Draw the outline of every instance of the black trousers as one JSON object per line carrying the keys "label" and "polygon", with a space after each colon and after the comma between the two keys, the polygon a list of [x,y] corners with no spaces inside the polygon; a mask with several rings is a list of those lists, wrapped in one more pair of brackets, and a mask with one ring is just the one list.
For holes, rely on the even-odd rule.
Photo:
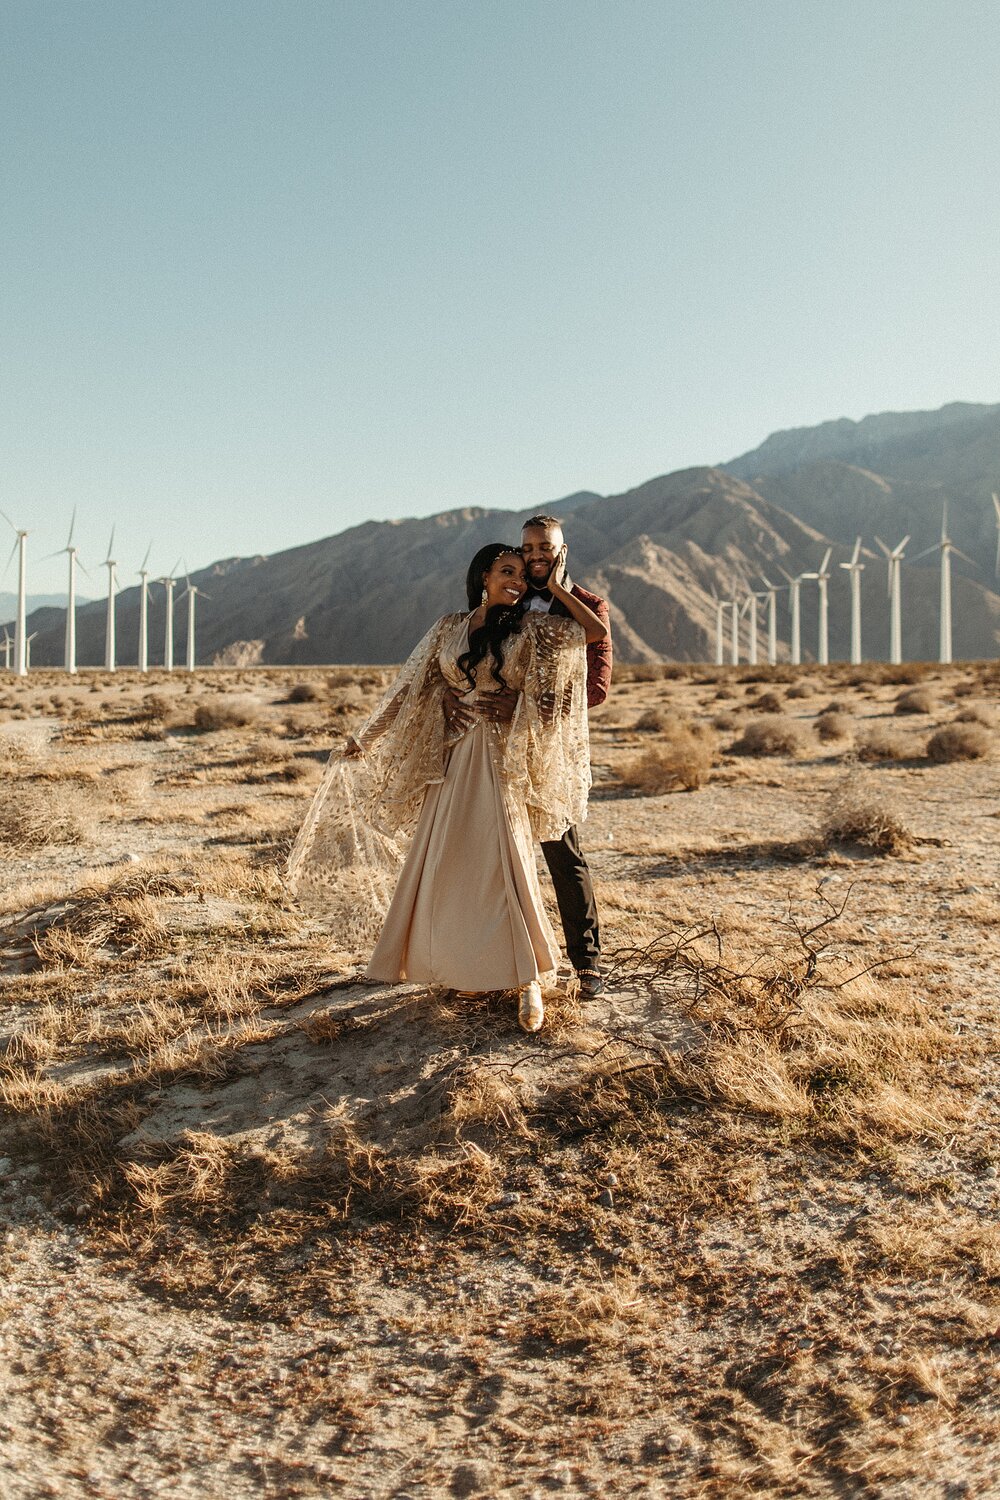
{"label": "black trousers", "polygon": [[580,846],[577,828],[569,827],[560,841],[542,842],[541,847],[552,881],[560,914],[569,959],[575,969],[593,967],[600,956],[600,940],[598,916],[590,871]]}

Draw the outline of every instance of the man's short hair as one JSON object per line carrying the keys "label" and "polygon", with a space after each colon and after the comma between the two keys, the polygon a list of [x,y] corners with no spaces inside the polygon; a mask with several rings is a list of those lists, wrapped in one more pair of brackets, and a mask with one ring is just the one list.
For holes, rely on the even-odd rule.
{"label": "man's short hair", "polygon": [[521,531],[530,528],[538,528],[542,529],[555,528],[562,529],[563,523],[561,519],[551,515],[539,514],[527,519],[522,525]]}

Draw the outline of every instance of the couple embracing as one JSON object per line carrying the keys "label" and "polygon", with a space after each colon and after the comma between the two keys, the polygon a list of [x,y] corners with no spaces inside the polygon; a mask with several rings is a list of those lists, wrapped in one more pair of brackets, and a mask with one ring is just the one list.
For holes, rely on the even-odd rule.
{"label": "couple embracing", "polygon": [[590,999],[601,992],[599,927],[590,874],[579,844],[577,825],[585,818],[590,778],[587,709],[603,701],[611,679],[611,649],[607,603],[569,581],[561,522],[537,515],[524,524],[520,546],[493,543],[479,550],[467,570],[467,611],[443,616],[418,645],[366,724],[331,761],[289,858],[289,877],[297,891],[318,899],[343,946],[373,944],[367,977],[390,982],[419,982],[467,993],[516,991],[520,1025],[537,1032],[545,1021],[540,981],[553,978],[561,956],[541,898],[533,844],[540,842],[554,885],[569,957],[578,975],[581,995]]}

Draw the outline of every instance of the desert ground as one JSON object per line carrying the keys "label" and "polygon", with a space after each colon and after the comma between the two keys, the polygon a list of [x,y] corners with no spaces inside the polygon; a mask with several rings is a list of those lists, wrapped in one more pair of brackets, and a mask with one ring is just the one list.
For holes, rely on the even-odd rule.
{"label": "desert ground", "polygon": [[328,755],[365,716],[390,677],[383,667],[0,677],[0,1086],[0,1491],[5,1497],[486,1496],[978,1496],[996,1492],[1000,1431],[998,937],[1000,922],[999,664],[949,666],[624,667],[591,724],[594,790],[582,836],[596,879],[610,979],[605,997],[582,1003],[567,972],[547,996],[548,1024],[536,1038],[519,1032],[509,994],[472,999],[369,984],[284,886],[281,867]]}

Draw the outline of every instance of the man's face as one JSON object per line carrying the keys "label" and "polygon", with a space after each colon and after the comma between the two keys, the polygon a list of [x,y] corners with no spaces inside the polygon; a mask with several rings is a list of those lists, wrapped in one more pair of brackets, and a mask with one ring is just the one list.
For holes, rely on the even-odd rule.
{"label": "man's face", "polygon": [[528,527],[523,530],[521,548],[529,584],[542,589],[547,583],[558,553],[564,542],[561,526],[548,527]]}

